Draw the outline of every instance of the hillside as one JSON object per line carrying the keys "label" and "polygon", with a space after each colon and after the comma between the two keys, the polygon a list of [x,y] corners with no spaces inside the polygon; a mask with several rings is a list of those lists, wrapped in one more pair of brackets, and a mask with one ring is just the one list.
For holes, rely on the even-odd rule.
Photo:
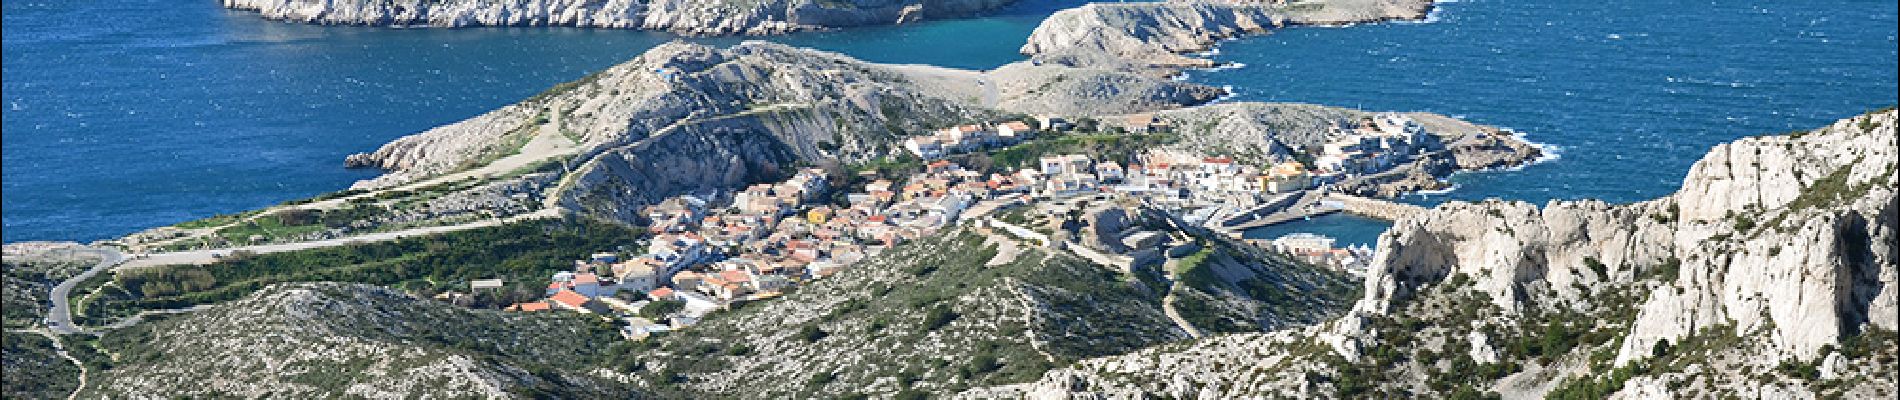
{"label": "hillside", "polygon": [[[783,297],[717,314],[690,330],[659,338],[650,351],[635,356],[647,388],[662,397],[723,397],[756,398],[882,396],[912,393],[951,393],[975,386],[1024,382],[1075,360],[1118,354],[1189,337],[1163,313],[1161,281],[1092,264],[1065,252],[1029,246],[1002,245],[1009,239],[966,228],[897,248]],[[1288,292],[1281,305],[1346,294],[1338,273],[1312,275],[1307,266],[1284,264],[1253,265],[1266,271],[1257,277],[1273,285],[1337,287],[1338,293]],[[1210,295],[1269,309],[1275,304],[1216,290]],[[1322,318],[1291,314],[1280,316],[1287,324]],[[1313,307],[1301,313],[1328,313],[1326,307]],[[1250,318],[1236,313],[1226,318]]]}
{"label": "hillside", "polygon": [[[634,221],[633,209],[670,196],[721,191],[779,177],[793,164],[858,163],[902,153],[897,141],[902,137],[947,126],[997,120],[1012,115],[995,107],[1034,92],[1067,110],[1114,113],[1197,104],[1217,97],[1218,89],[1118,72],[1056,67],[1018,67],[990,73],[930,67],[872,64],[831,53],[762,42],[747,42],[724,49],[676,42],[656,47],[637,58],[575,82],[564,84],[526,101],[459,122],[395,140],[373,152],[349,156],[349,165],[383,168],[388,174],[354,185],[357,190],[385,189],[442,177],[516,157],[540,157],[549,174],[500,175],[533,188],[527,196],[555,206],[622,221]],[[1063,88],[1079,84],[1094,88],[1073,91],[1057,101],[1037,87]],[[537,140],[565,143],[566,151],[531,152]],[[495,203],[512,203],[504,191]]]}
{"label": "hillside", "polygon": [[439,302],[413,298],[393,290],[366,285],[335,283],[276,284],[246,297],[197,312],[115,331],[98,340],[98,349],[114,356],[108,369],[96,372],[81,397],[140,398],[209,397],[525,397],[612,397],[626,393],[610,376],[585,368],[596,363],[604,343],[620,340],[609,325],[572,314],[518,315],[489,310],[470,310]]}
{"label": "hillside", "polygon": [[1276,394],[1330,397],[1455,397],[1491,393],[1509,398],[1814,397],[1878,398],[1900,393],[1894,386],[1900,253],[1896,243],[1896,112],[1890,110],[1846,119],[1815,131],[1745,139],[1716,147],[1692,168],[1679,193],[1656,200],[1618,206],[1594,201],[1556,201],[1541,208],[1520,202],[1451,203],[1399,223],[1382,237],[1364,297],[1345,318],[1314,327],[1261,334],[1240,334],[1085,361],[1047,374],[1034,384],[989,387],[964,393],[967,397],[1054,396],[1111,396],[1237,397]]}
{"label": "hillside", "polygon": [[0,309],[4,313],[4,337],[0,342],[0,398],[53,398],[65,396],[77,387],[81,368],[61,355],[53,338],[30,330],[45,329],[45,316],[50,305],[49,293],[59,281],[72,277],[100,260],[96,255],[79,251],[76,246],[38,242],[11,243],[5,246],[4,263],[0,267]]}

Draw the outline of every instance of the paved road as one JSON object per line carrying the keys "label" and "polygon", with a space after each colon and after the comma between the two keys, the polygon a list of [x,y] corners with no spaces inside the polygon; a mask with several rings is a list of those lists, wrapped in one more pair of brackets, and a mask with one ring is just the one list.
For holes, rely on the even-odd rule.
{"label": "paved road", "polygon": [[47,317],[47,325],[53,332],[61,334],[70,334],[84,332],[71,322],[69,299],[72,290],[80,283],[100,273],[108,270],[125,260],[124,255],[113,249],[86,248],[75,251],[90,253],[100,256],[100,261],[91,268],[60,283],[53,288],[51,295],[52,308]]}
{"label": "paved road", "polygon": [[[216,261],[219,256],[241,251],[262,254],[338,246],[359,243],[374,242],[500,225],[505,223],[531,219],[556,217],[560,215],[559,210],[545,209],[536,212],[498,219],[491,219],[455,225],[416,228],[399,231],[375,233],[350,237],[306,242],[248,246],[222,249],[185,251],[139,255],[128,261],[125,255],[113,249],[87,249],[79,251],[101,255],[101,262],[84,272],[58,284],[51,293],[53,306],[46,317],[48,327],[54,332],[60,334],[86,333],[86,331],[72,323],[69,301],[72,290],[80,283],[100,273],[110,270],[140,268],[163,265],[190,264],[206,264]],[[122,321],[109,328],[118,328],[129,325]],[[190,309],[159,311],[159,313],[171,311],[190,311]]]}
{"label": "paved road", "polygon": [[555,217],[560,215],[558,210],[544,209],[535,212],[496,219],[489,219],[454,225],[423,227],[397,231],[373,233],[340,238],[303,242],[246,246],[218,249],[183,251],[141,255],[123,265],[118,269],[128,269],[164,265],[191,264],[208,264],[216,261],[219,257],[241,251],[257,254],[263,254],[339,246],[351,244],[383,241],[494,226],[517,221]]}

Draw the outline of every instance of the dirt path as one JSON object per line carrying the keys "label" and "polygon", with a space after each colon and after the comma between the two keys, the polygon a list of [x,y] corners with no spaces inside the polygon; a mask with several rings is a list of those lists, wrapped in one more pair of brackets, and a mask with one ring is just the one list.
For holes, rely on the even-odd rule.
{"label": "dirt path", "polygon": [[68,400],[76,399],[78,394],[87,386],[88,376],[86,368],[83,362],[70,354],[66,349],[61,341],[59,336],[45,330],[37,329],[10,329],[9,332],[24,333],[31,333],[43,336],[52,342],[56,353],[63,358],[74,364],[79,370],[78,384],[72,393],[67,396]]}
{"label": "dirt path", "polygon": [[1177,266],[1178,260],[1170,259],[1165,262],[1163,271],[1170,271],[1169,279],[1173,281],[1168,288],[1168,293],[1162,298],[1162,308],[1165,315],[1192,338],[1200,338],[1204,335],[1200,330],[1182,317],[1174,305],[1177,298],[1176,294],[1181,288],[1182,284],[1170,276]]}

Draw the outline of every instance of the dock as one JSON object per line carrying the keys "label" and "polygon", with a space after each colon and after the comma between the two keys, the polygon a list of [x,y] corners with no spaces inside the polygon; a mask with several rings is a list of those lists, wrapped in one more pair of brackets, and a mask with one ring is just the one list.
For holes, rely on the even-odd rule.
{"label": "dock", "polygon": [[1415,205],[1338,193],[1323,193],[1319,191],[1308,191],[1278,200],[1221,221],[1220,229],[1236,233],[1252,229],[1280,224],[1341,211],[1360,216],[1388,221],[1396,221],[1424,212],[1426,208]]}

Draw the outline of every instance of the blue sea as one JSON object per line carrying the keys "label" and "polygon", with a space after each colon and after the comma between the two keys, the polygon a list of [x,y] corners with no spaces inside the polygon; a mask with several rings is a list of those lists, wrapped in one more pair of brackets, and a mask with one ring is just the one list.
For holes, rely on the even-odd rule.
{"label": "blue sea", "polygon": [[[342,156],[369,150],[394,138],[476,115],[627,59],[675,37],[659,33],[561,28],[408,29],[312,26],[259,20],[254,14],[221,10],[214,1],[125,0],[112,2],[4,2],[4,197],[4,240],[100,240],[155,226],[259,207],[343,188],[376,172],[342,169]],[[1215,58],[1244,67],[1190,73],[1188,80],[1233,88],[1236,101],[1297,101],[1380,110],[1431,111],[1510,128],[1553,148],[1557,158],[1520,170],[1458,175],[1452,193],[1408,200],[1421,203],[1494,197],[1531,201],[1587,197],[1627,203],[1672,193],[1690,164],[1711,145],[1744,136],[1808,128],[1896,102],[1896,6],[1895,2],[1827,0],[1800,3],[1651,1],[1466,0],[1442,5],[1430,22],[1294,29],[1222,43]],[[763,38],[789,44],[837,51],[872,61],[986,69],[1019,59],[1016,50],[1043,15],[1081,3],[1074,0],[1028,0],[991,17]],[[1293,231],[1316,231],[1341,237],[1343,243],[1371,243],[1383,224],[1340,215],[1249,234],[1266,238]],[[693,39],[727,45],[740,38]]]}

